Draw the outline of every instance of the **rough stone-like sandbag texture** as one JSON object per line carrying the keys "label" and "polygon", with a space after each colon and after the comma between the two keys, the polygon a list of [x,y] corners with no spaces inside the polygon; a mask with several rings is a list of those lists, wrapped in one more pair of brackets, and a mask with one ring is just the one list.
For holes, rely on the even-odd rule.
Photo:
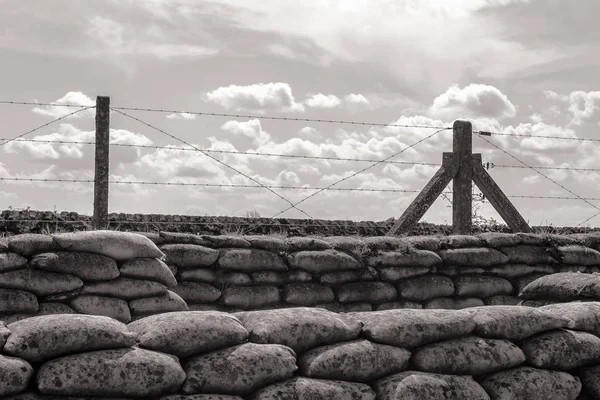
{"label": "rough stone-like sandbag texture", "polygon": [[484,306],[483,300],[476,298],[464,298],[445,297],[441,298],[438,298],[426,301],[423,306],[424,309],[436,309],[459,310],[468,308]]}
{"label": "rough stone-like sandbag texture", "polygon": [[332,247],[327,241],[319,239],[306,237],[290,237],[285,239],[285,241],[288,246],[288,252],[309,251],[319,251],[332,249]]}
{"label": "rough stone-like sandbag texture", "polygon": [[28,291],[40,297],[72,291],[84,287],[82,280],[72,275],[44,271],[28,268],[5,272],[0,274],[0,288],[14,289]]}
{"label": "rough stone-like sandbag texture", "polygon": [[448,235],[440,238],[440,249],[453,249],[478,247],[482,247],[485,243],[479,238],[475,236],[467,235]]}
{"label": "rough stone-like sandbag texture", "polygon": [[367,258],[367,265],[373,267],[414,267],[429,268],[441,264],[442,260],[436,253],[426,250],[413,250],[409,252],[386,252],[373,256]]}
{"label": "rough stone-like sandbag texture", "polygon": [[0,314],[11,313],[36,313],[39,309],[39,305],[37,297],[33,294],[27,291],[6,289],[0,289]]}
{"label": "rough stone-like sandbag texture", "polygon": [[110,317],[124,323],[127,323],[131,321],[131,315],[128,303],[124,300],[108,297],[100,296],[82,295],[73,299],[69,302],[70,306],[78,313],[90,315],[98,315]]}
{"label": "rough stone-like sandbag texture", "polygon": [[22,392],[26,389],[34,373],[32,366],[26,361],[18,358],[8,357],[0,355],[0,398]]}
{"label": "rough stone-like sandbag texture", "polygon": [[289,259],[290,268],[301,269],[311,273],[322,273],[349,270],[356,270],[362,268],[361,264],[354,258],[344,253],[333,250],[325,250],[323,251],[301,251],[293,254]]}
{"label": "rough stone-like sandbag texture", "polygon": [[45,302],[66,302],[80,295],[83,288],[83,287],[80,288],[72,291],[60,293],[52,295],[44,296],[39,300],[41,300]]}
{"label": "rough stone-like sandbag texture", "polygon": [[540,300],[523,300],[517,305],[527,307],[535,307],[535,308],[544,306],[556,304],[561,302],[556,301]]}
{"label": "rough stone-like sandbag texture", "polygon": [[170,265],[173,265],[184,268],[191,268],[196,267],[209,266],[215,263],[220,255],[218,250],[203,246],[191,244],[168,244],[161,246],[160,250],[166,255],[165,262]]}
{"label": "rough stone-like sandbag texture", "polygon": [[525,340],[520,346],[527,357],[527,363],[532,366],[546,369],[567,371],[576,368],[593,365],[600,363],[600,338],[590,333],[563,329],[543,333]]}
{"label": "rough stone-like sandbag texture", "polygon": [[146,316],[152,314],[157,314],[166,312],[187,311],[188,309],[187,303],[177,294],[169,290],[164,295],[138,299],[129,301],[129,306],[132,316]]}
{"label": "rough stone-like sandbag texture", "polygon": [[555,273],[576,272],[586,272],[587,268],[586,266],[568,265],[558,265],[555,269]]}
{"label": "rough stone-like sandbag texture", "polygon": [[542,235],[531,233],[520,232],[515,234],[520,237],[522,245],[531,246],[546,246],[548,243],[548,235]]}
{"label": "rough stone-like sandbag texture", "polygon": [[408,243],[405,239],[400,237],[382,236],[363,237],[364,242],[368,249],[372,251],[395,251],[399,250],[404,252],[409,250],[410,247]]}
{"label": "rough stone-like sandbag texture", "polygon": [[342,285],[336,290],[338,301],[342,303],[362,302],[377,303],[393,301],[397,299],[397,291],[391,283],[385,282],[351,282]]}
{"label": "rough stone-like sandbag texture", "polygon": [[474,333],[485,338],[492,338],[505,339],[513,341],[518,341],[541,332],[562,328],[573,327],[573,322],[567,318],[544,312],[534,308],[514,306],[489,306],[469,309],[468,312],[472,314],[476,325]]}
{"label": "rough stone-like sandbag texture", "polygon": [[400,301],[398,302],[387,302],[379,304],[375,309],[377,311],[391,310],[398,309],[421,309],[424,307],[420,303],[408,301]]}
{"label": "rough stone-like sandbag texture", "polygon": [[519,298],[530,300],[560,300],[565,301],[583,299],[600,299],[600,276],[592,274],[574,273],[555,273],[557,274],[547,275],[539,278],[525,286],[519,294]]}
{"label": "rough stone-like sandbag texture", "polygon": [[437,275],[427,275],[425,276],[412,278],[401,281],[397,283],[398,296],[402,299],[417,301],[425,301],[431,299],[440,297],[453,296],[455,291],[454,283],[451,278]]}
{"label": "rough stone-like sandbag texture", "polygon": [[565,264],[576,265],[580,265],[591,266],[600,264],[600,252],[583,246],[562,246],[557,249],[561,257],[561,262]]}
{"label": "rough stone-like sandbag texture", "polygon": [[18,321],[7,326],[11,333],[4,347],[4,353],[13,356],[25,359],[30,362],[40,362],[63,355],[87,351],[125,347],[135,345],[135,334],[129,332],[126,325],[108,317],[77,314],[56,314],[58,315],[38,316]]}
{"label": "rough stone-like sandbag texture", "polygon": [[[99,400],[99,397],[81,396],[47,396],[41,395],[35,392],[26,392],[4,398],[3,400]],[[130,398],[104,397],[102,397],[101,400],[133,400]]]}
{"label": "rough stone-like sandbag texture", "polygon": [[412,371],[406,371],[387,377],[376,382],[374,386],[376,391],[378,400],[398,400],[396,399],[408,400],[442,399],[447,400],[489,400],[490,398],[483,388],[471,377],[467,376],[455,376]]}
{"label": "rough stone-like sandbag texture", "polygon": [[265,387],[248,398],[251,400],[310,400],[324,399],[347,400],[375,400],[375,394],[371,388],[366,384],[350,382],[314,379],[301,377],[297,377],[292,379]]}
{"label": "rough stone-like sandbag texture", "polygon": [[590,232],[588,233],[582,233],[570,234],[569,237],[574,240],[578,242],[578,243],[587,247],[594,247],[600,244],[600,232]]}
{"label": "rough stone-like sandbag texture", "polygon": [[202,238],[207,241],[209,246],[215,248],[247,248],[251,247],[251,243],[241,237],[237,236],[221,235],[202,235]]}
{"label": "rough stone-like sandbag texture", "polygon": [[480,239],[488,246],[493,248],[497,248],[514,246],[518,245],[522,243],[522,239],[516,234],[503,233],[493,232],[485,232],[476,236]]}
{"label": "rough stone-like sandbag texture", "polygon": [[110,257],[118,261],[123,261],[136,258],[163,258],[164,254],[160,250],[151,240],[144,236],[136,233],[105,230],[53,234],[52,237],[62,249],[77,252],[86,252],[100,254]]}
{"label": "rough stone-like sandbag texture", "polygon": [[0,238],[0,252],[7,252],[9,251],[8,244],[8,240],[5,236],[5,238]]}
{"label": "rough stone-like sandbag texture", "polygon": [[291,348],[299,354],[309,349],[328,344],[357,339],[361,332],[361,323],[353,318],[339,315],[323,309],[298,307],[294,308],[236,313],[235,315],[250,333],[249,340],[256,343],[267,344],[282,344]]}
{"label": "rough stone-like sandbag texture", "polygon": [[453,310],[426,310],[399,309],[364,313],[352,313],[348,315],[363,323],[363,337],[375,342],[410,349],[434,342],[464,336],[473,332],[475,325],[473,318],[468,312]]}
{"label": "rough stone-like sandbag texture", "polygon": [[590,396],[590,399],[596,399],[600,398],[600,365],[592,367],[584,368],[580,373],[580,377],[583,387]]}
{"label": "rough stone-like sandbag texture", "polygon": [[549,264],[551,265],[545,264],[537,264],[539,265],[534,265],[532,266],[534,270],[533,273],[546,274],[551,274],[556,272],[556,264]]}
{"label": "rough stone-like sandbag texture", "polygon": [[354,302],[350,303],[346,303],[342,304],[342,312],[346,313],[355,312],[363,312],[372,311],[373,309],[372,305],[370,303],[366,302]]}
{"label": "rough stone-like sandbag texture", "polygon": [[218,289],[208,284],[193,282],[182,282],[170,289],[175,293],[181,297],[187,303],[210,303],[218,300],[221,296],[221,291]]}
{"label": "rough stone-like sandbag texture", "polygon": [[231,270],[249,273],[268,270],[271,271],[285,271],[288,269],[286,264],[279,255],[270,251],[255,249],[221,249],[217,263],[217,267],[222,270]]}
{"label": "rough stone-like sandbag texture", "polygon": [[275,252],[288,252],[288,246],[284,239],[266,235],[248,235],[243,238],[251,244],[252,248],[260,249]]}
{"label": "rough stone-like sandbag texture", "polygon": [[172,312],[154,315],[143,318],[129,324],[127,328],[137,334],[137,342],[140,347],[175,355],[181,358],[185,358],[195,355],[209,352],[244,343],[247,339],[249,334],[238,319],[227,313],[208,311],[188,311],[184,312]]}
{"label": "rough stone-like sandbag texture", "polygon": [[197,394],[195,395],[173,395],[163,396],[158,400],[244,400],[238,396],[225,395],[215,394]]}
{"label": "rough stone-like sandbag texture", "polygon": [[309,350],[300,357],[298,361],[299,369],[302,375],[311,378],[339,380],[368,383],[373,380],[392,374],[400,372],[407,369],[411,353],[407,350],[392,346],[374,343],[367,340],[358,340],[324,346]]}
{"label": "rough stone-like sandbag texture", "polygon": [[52,253],[42,253],[35,256],[29,261],[29,266],[42,270],[72,275],[77,277],[85,281],[99,281],[115,279],[120,275],[116,261],[109,257],[97,254],[89,253],[60,251]]}
{"label": "rough stone-like sandbag texture", "polygon": [[221,273],[213,269],[205,268],[195,268],[193,269],[188,269],[180,271],[177,276],[179,281],[191,281],[209,283],[216,283],[221,279],[222,275]]}
{"label": "rough stone-like sandbag texture", "polygon": [[569,328],[580,331],[584,331],[600,337],[600,303],[596,302],[571,302],[567,303],[548,305],[540,307],[539,310],[547,314],[551,314],[558,317],[567,318],[573,322],[573,325]]}
{"label": "rough stone-like sandbag texture", "polygon": [[485,305],[488,306],[504,306],[502,305],[511,306],[518,305],[521,300],[515,296],[499,295],[495,296],[487,297],[483,299]]}
{"label": "rough stone-like sandbag texture", "polygon": [[[211,303],[207,304],[188,304],[188,311],[215,311],[228,313],[232,313],[244,311],[240,308],[228,307],[218,303]],[[141,318],[137,318],[137,320]]]}
{"label": "rough stone-like sandbag texture", "polygon": [[365,242],[362,237],[356,236],[351,237],[345,236],[329,236],[322,239],[329,244],[333,249],[345,252],[352,255],[356,257],[363,253],[366,248]]}
{"label": "rough stone-like sandbag texture", "polygon": [[6,341],[10,335],[12,333],[8,329],[5,322],[1,321],[0,322],[0,354],[2,350]]}
{"label": "rough stone-like sandbag texture", "polygon": [[440,238],[433,236],[412,236],[404,238],[404,239],[408,245],[414,248],[422,250],[427,250],[435,252],[439,251],[441,247]]}
{"label": "rough stone-like sandbag texture", "polygon": [[512,295],[514,291],[512,284],[507,280],[503,278],[491,276],[462,276],[454,278],[455,295],[462,297],[478,297],[483,298],[498,295]]}
{"label": "rough stone-like sandbag texture", "polygon": [[472,336],[449,340],[428,345],[413,351],[411,362],[411,369],[434,373],[458,375],[483,375],[518,366],[525,362],[526,358],[521,349],[509,341],[498,339],[486,339]]}
{"label": "rough stone-like sandbag texture", "polygon": [[360,270],[341,271],[335,272],[331,272],[325,273],[320,275],[319,280],[322,284],[334,285],[352,282],[361,281],[371,281],[377,279],[377,271],[373,269],[362,269]]}
{"label": "rough stone-like sandbag texture", "polygon": [[531,274],[535,271],[534,267],[524,264],[505,264],[507,265],[493,267],[486,270],[485,272],[490,275],[498,276],[502,278],[511,279],[517,278]]}
{"label": "rough stone-like sandbag texture", "polygon": [[39,304],[39,309],[36,315],[44,315],[65,314],[75,314],[76,312],[72,308],[65,304],[56,302],[44,302]]}
{"label": "rough stone-like sandbag texture", "polygon": [[383,268],[378,268],[380,272],[381,279],[386,281],[395,282],[404,279],[426,275],[432,271],[432,268],[426,267],[385,267]]}
{"label": "rough stone-like sandbag texture", "polygon": [[28,262],[26,258],[16,253],[9,252],[11,253],[0,253],[0,272],[5,272],[20,269],[26,266]]}
{"label": "rough stone-like sandbag texture", "polygon": [[82,289],[81,294],[105,296],[120,298],[126,300],[131,300],[161,295],[167,292],[167,287],[160,283],[152,281],[120,277],[109,281],[97,282],[86,284]]}
{"label": "rough stone-like sandbag texture", "polygon": [[482,274],[486,272],[486,270],[482,268],[476,267],[447,266],[439,266],[434,269],[437,274],[451,277],[465,275],[473,275]]}
{"label": "rough stone-like sandbag texture", "polygon": [[248,285],[252,285],[252,281],[251,277],[247,274],[239,272],[231,272],[229,273],[221,274],[217,282],[218,284],[223,285],[244,286]]}
{"label": "rough stone-like sandbag texture", "polygon": [[509,258],[509,262],[513,264],[526,264],[530,265],[543,264],[555,264],[559,262],[551,256],[548,250],[548,248],[540,246],[519,245],[517,246],[501,248],[501,251]]}
{"label": "rough stone-like sandbag texture", "polygon": [[176,357],[144,349],[131,348],[127,349],[103,350],[67,356],[50,361],[41,366],[37,374],[37,387],[42,394],[60,396],[96,396],[101,397],[120,396],[140,398],[146,398],[175,393],[180,387],[185,379],[185,374]]}
{"label": "rough stone-like sandbag texture", "polygon": [[321,303],[327,303],[335,301],[335,295],[332,289],[328,286],[316,283],[295,283],[286,285],[283,289],[283,299],[286,303],[303,306],[309,306]]}
{"label": "rough stone-like sandbag texture", "polygon": [[251,274],[251,278],[253,283],[259,285],[274,285],[279,286],[283,285],[287,283],[297,283],[308,282],[312,281],[312,275],[304,271],[297,270],[297,271],[278,272],[270,271],[265,271],[255,272]]}
{"label": "rough stone-like sandbag texture", "polygon": [[16,235],[9,238],[7,244],[9,249],[14,252],[19,254],[24,257],[29,258],[35,254],[56,251],[61,249],[57,242],[49,235],[41,234],[27,233],[25,234]]}
{"label": "rough stone-like sandbag texture", "polygon": [[498,372],[484,379],[480,382],[481,386],[486,390],[492,400],[516,399],[539,400],[572,400],[576,399],[581,390],[582,386],[579,378],[573,376],[565,372],[551,371],[522,366],[505,371]]}
{"label": "rough stone-like sandbag texture", "polygon": [[135,232],[146,237],[150,240],[156,245],[159,246],[165,243],[165,239],[161,237],[160,232],[156,232],[155,231],[151,232]]}
{"label": "rough stone-like sandbag texture", "polygon": [[169,232],[159,231],[159,236],[165,244],[191,244],[203,246],[208,246],[210,243],[201,236],[196,234],[190,233]]}
{"label": "rough stone-like sandbag texture", "polygon": [[206,354],[190,358],[183,364],[187,376],[181,390],[184,394],[219,393],[234,395],[247,395],[269,384],[290,378],[297,369],[296,362],[296,354],[288,347],[276,344],[264,344],[247,343],[219,350]]}
{"label": "rough stone-like sandbag texture", "polygon": [[522,292],[525,287],[530,283],[544,276],[548,275],[549,274],[541,273],[534,273],[529,275],[517,278],[513,280],[512,280],[515,291],[517,295]]}
{"label": "rough stone-like sandbag texture", "polygon": [[169,288],[173,287],[177,285],[177,281],[174,275],[167,265],[161,260],[154,258],[141,258],[139,259],[129,260],[121,265],[119,269],[121,277],[155,281],[160,283]]}
{"label": "rough stone-like sandbag texture", "polygon": [[483,267],[489,267],[501,264],[505,264],[509,262],[509,258],[498,250],[487,248],[460,248],[456,249],[440,250],[439,255],[445,263],[453,265]]}
{"label": "rough stone-like sandbag texture", "polygon": [[255,287],[228,287],[223,290],[220,301],[226,306],[237,307],[247,310],[273,305],[279,303],[281,299],[280,291],[279,288],[272,286],[257,286]]}

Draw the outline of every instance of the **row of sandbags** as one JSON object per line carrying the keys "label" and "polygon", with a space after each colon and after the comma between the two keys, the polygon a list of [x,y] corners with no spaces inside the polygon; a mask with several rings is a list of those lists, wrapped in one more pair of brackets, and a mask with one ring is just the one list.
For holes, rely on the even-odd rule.
{"label": "row of sandbags", "polygon": [[600,395],[598,367],[600,356],[600,303],[573,303],[556,312],[516,306],[477,307],[466,311],[432,310],[399,310],[364,313],[336,314],[324,310],[301,308],[237,313],[233,315],[215,312],[184,312],[155,315],[125,325],[106,317],[78,315],[62,315],[35,317],[0,327],[0,396],[31,392],[51,396],[90,396],[108,398],[155,398],[177,394],[181,396],[215,395],[211,397],[186,397],[191,400],[213,398],[217,395],[240,396],[255,399],[438,399],[501,399],[508,398],[547,399],[576,399],[583,387],[594,396]]}

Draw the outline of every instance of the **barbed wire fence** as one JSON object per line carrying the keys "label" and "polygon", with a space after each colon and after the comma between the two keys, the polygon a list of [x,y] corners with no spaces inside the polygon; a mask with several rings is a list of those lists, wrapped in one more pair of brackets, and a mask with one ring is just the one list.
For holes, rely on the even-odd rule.
{"label": "barbed wire fence", "polygon": [[[288,229],[292,227],[325,228],[329,225],[340,226],[340,221],[330,222],[316,219],[298,206],[323,192],[357,192],[418,194],[421,190],[413,189],[335,187],[381,164],[416,165],[438,167],[443,164],[394,160],[397,156],[445,131],[453,129],[450,127],[412,124],[396,124],[369,122],[235,114],[113,106],[108,110],[155,131],[179,144],[165,146],[108,142],[105,146],[129,148],[197,152],[255,184],[233,184],[143,181],[108,179],[102,184],[179,187],[247,189],[263,189],[287,203],[287,207],[267,218],[259,218],[260,222],[224,222],[221,216],[220,221],[175,220],[161,221],[161,217],[153,217],[151,221],[126,221],[127,224],[158,227],[162,225],[211,226],[228,226],[242,228],[242,233],[254,233],[264,226]],[[432,134],[426,136],[384,159],[380,159],[272,153],[230,150],[203,149],[132,114],[132,112],[183,114],[210,117],[245,118],[318,123],[434,130]],[[216,157],[220,154],[253,157],[266,157],[363,163],[368,165],[326,186],[288,185],[268,185]],[[536,199],[581,201],[598,211],[575,227],[581,226],[600,215],[600,208],[592,202],[600,198],[580,196],[556,180],[551,178],[539,170],[556,170],[586,172],[600,172],[600,168],[581,168],[561,166],[531,166],[490,140],[495,136],[565,140],[584,142],[600,142],[600,139],[541,135],[534,136],[505,132],[473,131],[474,135],[520,164],[516,165],[497,164],[488,162],[484,163],[485,170],[498,169],[530,169],[572,196],[549,196],[518,194],[510,194],[506,197],[517,199]],[[98,141],[82,141],[31,139],[25,137],[53,124],[87,110],[94,109],[97,105],[85,105],[8,101],[0,101],[0,104],[76,108],[76,110],[16,136],[7,138],[0,138],[0,147],[13,142],[23,142],[54,145],[63,144],[98,146]],[[98,179],[58,179],[11,177],[0,177],[0,181],[73,184],[99,184]],[[59,222],[63,224],[85,224],[99,227],[119,224],[118,218],[104,215],[100,221],[87,219],[69,220],[52,212],[51,222]],[[281,222],[275,219],[295,208],[312,222]],[[296,190],[310,193],[294,203],[277,190]],[[30,222],[30,220],[1,215],[0,223]],[[451,204],[452,190],[445,189],[441,198]],[[474,191],[473,197],[476,201],[485,202],[485,196]],[[373,223],[353,223],[355,227],[374,228]],[[41,215],[41,220],[49,219],[47,213]]]}

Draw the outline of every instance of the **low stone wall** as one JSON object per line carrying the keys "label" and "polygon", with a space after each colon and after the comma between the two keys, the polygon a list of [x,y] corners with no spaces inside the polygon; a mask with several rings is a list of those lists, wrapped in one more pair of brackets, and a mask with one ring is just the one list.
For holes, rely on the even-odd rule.
{"label": "low stone wall", "polygon": [[[240,311],[307,306],[322,308],[337,312],[367,311],[404,308],[427,309],[456,309],[486,305],[513,305],[521,302],[517,296],[527,284],[545,275],[566,272],[592,273],[600,270],[600,233],[565,236],[487,233],[476,236],[359,237],[283,238],[272,236],[211,236],[164,232],[147,234],[107,231],[92,231],[51,235],[31,234],[17,235],[0,244],[0,318],[9,322],[35,315],[62,313],[77,313],[109,316],[126,323],[148,315],[171,311],[197,310]],[[540,301],[524,300],[523,305],[540,305]],[[553,301],[546,298],[543,304]]]}
{"label": "low stone wall", "polygon": [[33,317],[7,325],[0,322],[0,398],[10,400],[89,399],[234,400],[249,399],[255,400],[332,399],[340,400],[411,399],[482,400],[499,399],[558,400],[597,399],[600,395],[600,303],[565,303],[559,312],[519,306],[478,307],[467,310],[391,310],[375,312],[339,314],[316,308],[295,308],[235,313],[185,311],[150,316],[126,325],[108,317],[64,314]]}

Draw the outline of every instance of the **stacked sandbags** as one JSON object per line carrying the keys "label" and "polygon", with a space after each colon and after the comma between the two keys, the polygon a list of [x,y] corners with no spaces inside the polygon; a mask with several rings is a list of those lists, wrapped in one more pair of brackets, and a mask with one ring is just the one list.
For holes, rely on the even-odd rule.
{"label": "stacked sandbags", "polygon": [[596,273],[589,274],[577,272],[565,272],[542,276],[526,285],[519,293],[519,298],[523,299],[522,305],[539,306],[548,304],[577,301],[596,301],[600,300],[600,274]]}

